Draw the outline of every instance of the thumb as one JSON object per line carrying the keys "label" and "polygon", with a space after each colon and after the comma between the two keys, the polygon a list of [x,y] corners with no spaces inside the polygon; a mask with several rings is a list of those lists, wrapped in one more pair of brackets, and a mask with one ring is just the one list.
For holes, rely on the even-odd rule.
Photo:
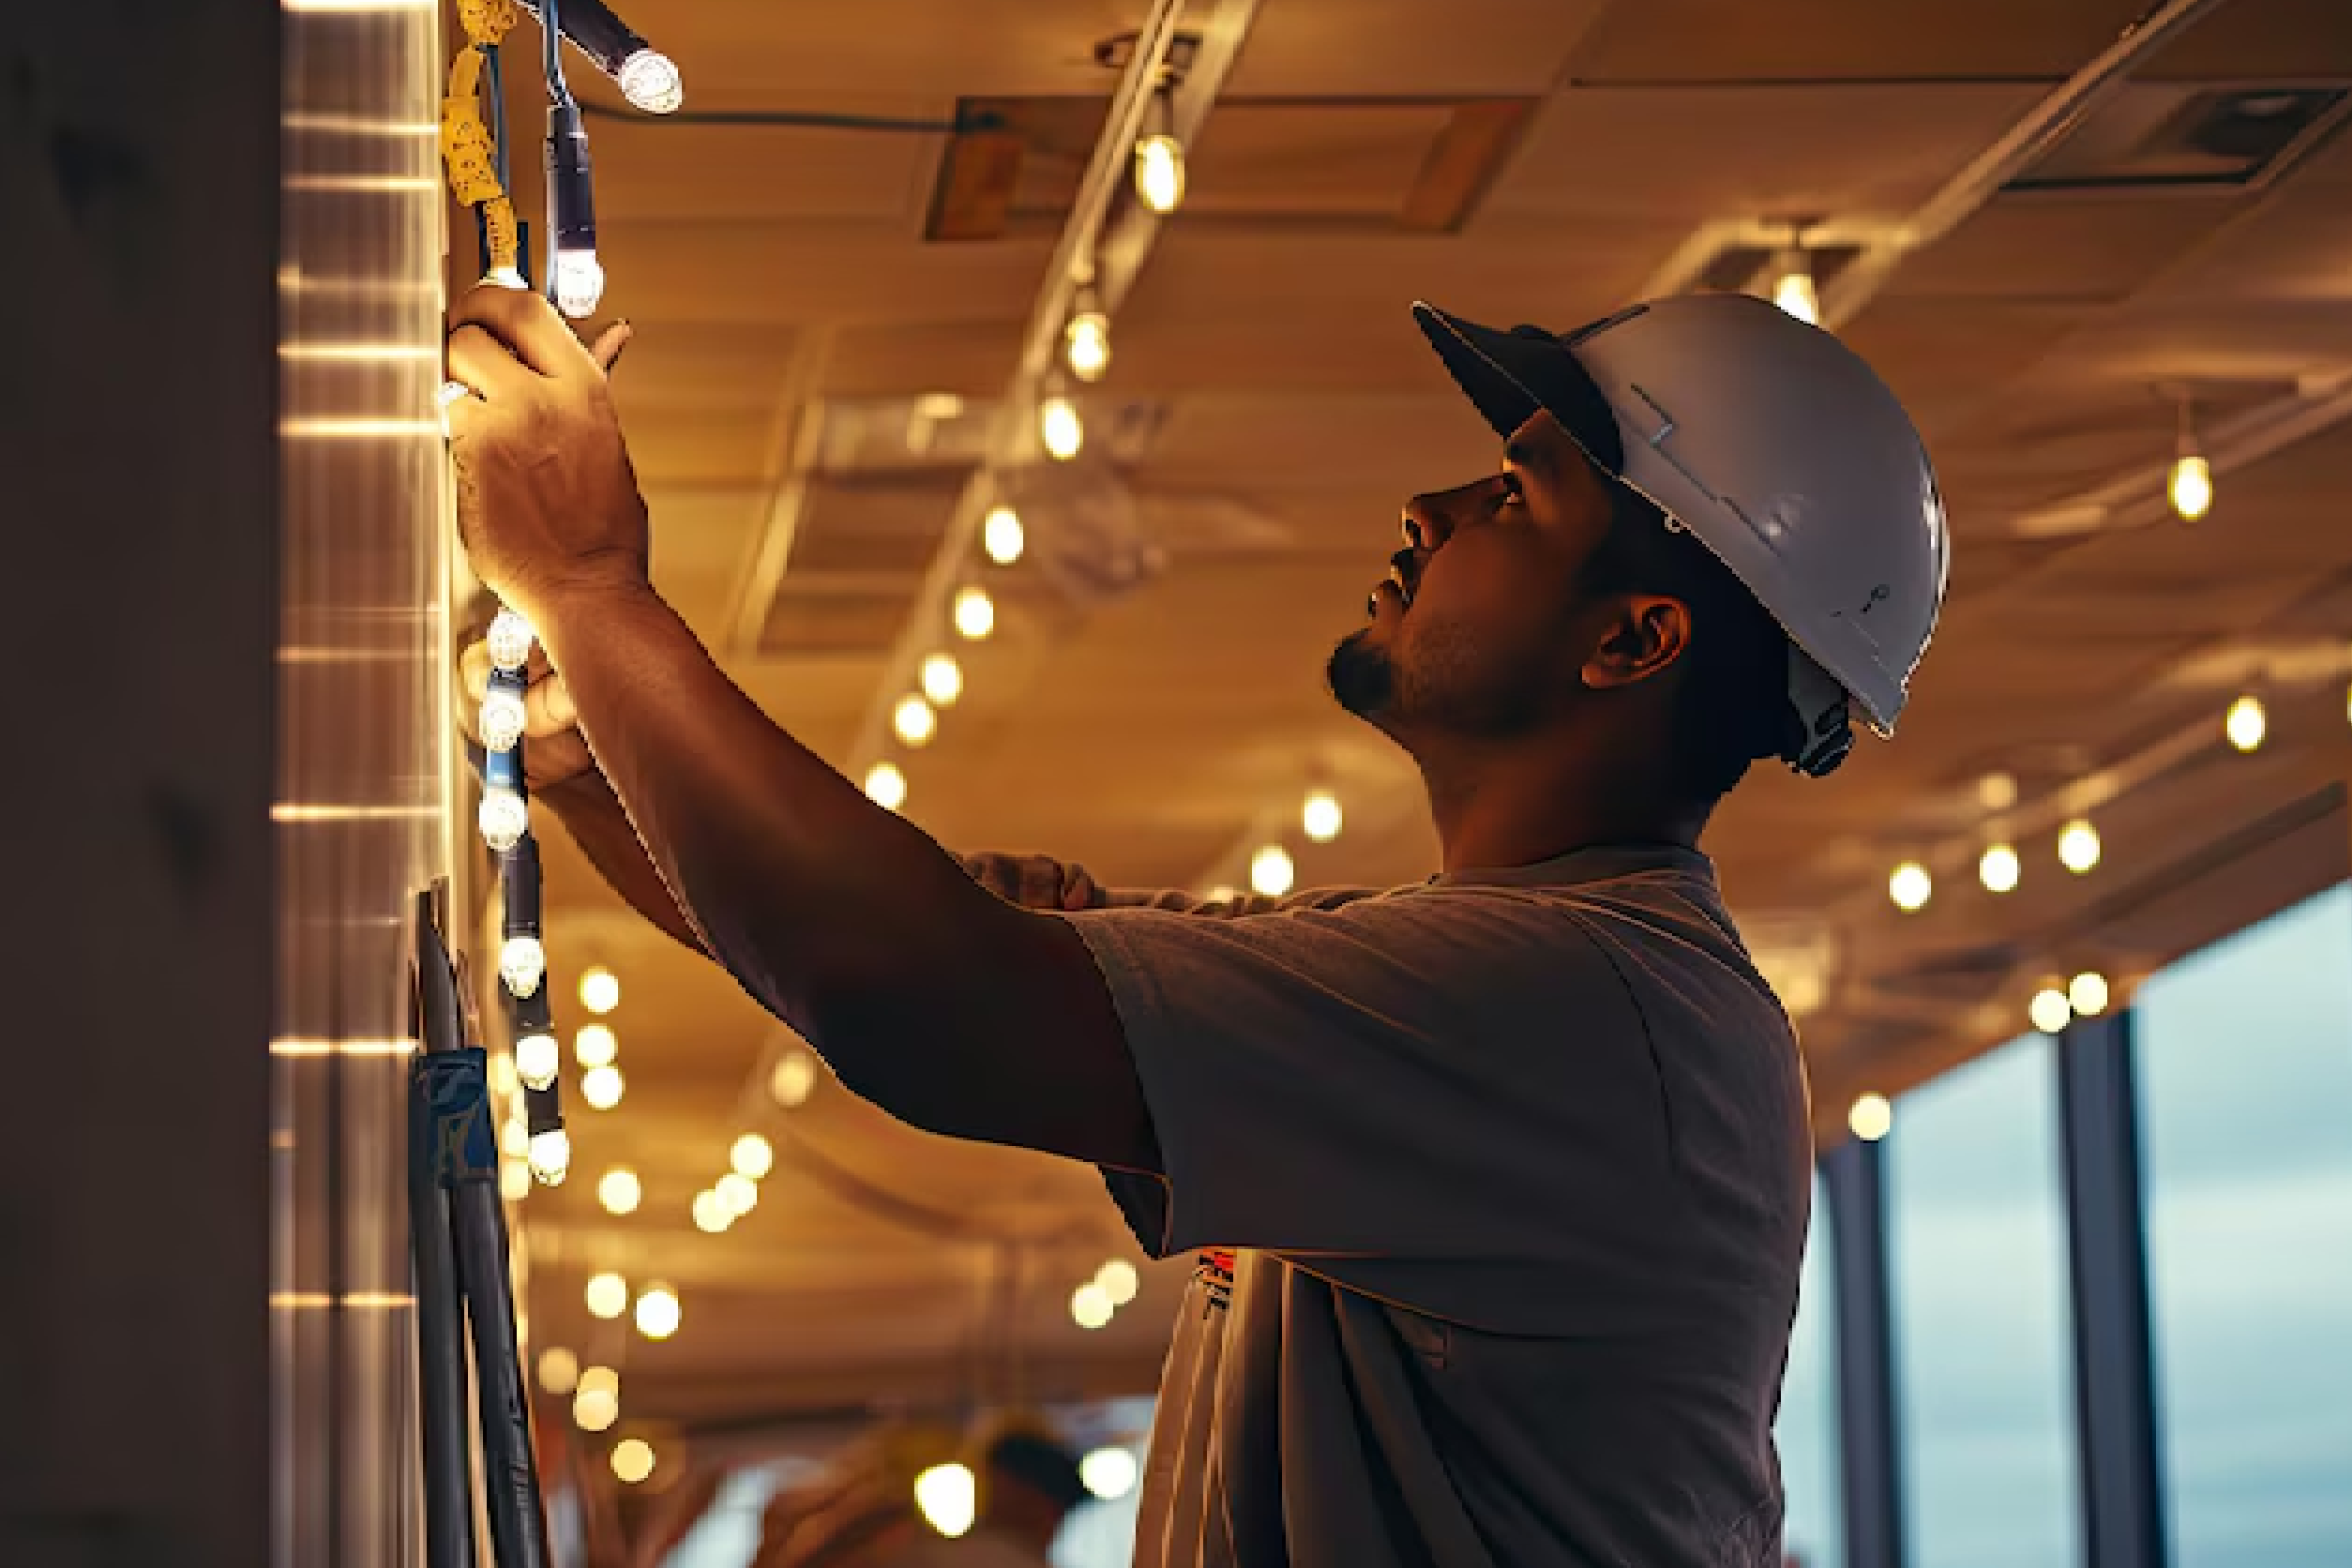
{"label": "thumb", "polygon": [[611,374],[634,334],[633,324],[626,320],[615,323],[599,335],[590,348],[591,355],[604,371]]}

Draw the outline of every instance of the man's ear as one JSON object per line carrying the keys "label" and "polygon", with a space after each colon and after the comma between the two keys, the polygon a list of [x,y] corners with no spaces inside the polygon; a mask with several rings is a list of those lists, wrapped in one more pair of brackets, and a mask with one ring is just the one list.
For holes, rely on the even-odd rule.
{"label": "man's ear", "polygon": [[1593,690],[1627,686],[1660,673],[1680,658],[1688,648],[1692,623],[1688,607],[1679,599],[1658,596],[1630,595],[1618,600],[1598,642],[1580,671],[1582,685]]}

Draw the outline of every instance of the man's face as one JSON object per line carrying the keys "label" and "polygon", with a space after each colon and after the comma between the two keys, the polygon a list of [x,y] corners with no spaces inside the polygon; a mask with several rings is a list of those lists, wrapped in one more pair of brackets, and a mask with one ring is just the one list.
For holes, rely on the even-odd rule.
{"label": "man's face", "polygon": [[1610,528],[1608,484],[1549,414],[1538,412],[1509,438],[1500,473],[1446,491],[1416,497],[1405,509],[1405,548],[1392,558],[1391,576],[1372,592],[1369,623],[1345,640],[1332,656],[1327,675],[1341,705],[1407,743],[1421,734],[1504,735],[1534,726],[1563,693],[1572,690],[1599,626],[1577,591],[1579,571]]}

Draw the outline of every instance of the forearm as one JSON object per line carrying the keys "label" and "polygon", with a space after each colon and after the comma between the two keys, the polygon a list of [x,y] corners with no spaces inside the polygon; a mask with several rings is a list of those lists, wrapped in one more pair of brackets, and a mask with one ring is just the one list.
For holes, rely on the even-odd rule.
{"label": "forearm", "polygon": [[1182,890],[1111,889],[1107,892],[1105,908],[1148,908],[1210,918],[1234,918],[1299,910],[1330,910],[1376,895],[1382,890],[1364,888],[1331,888],[1274,897],[1252,893],[1241,894],[1223,899],[1201,898]]}
{"label": "forearm", "polygon": [[707,956],[710,948],[690,924],[644,847],[614,792],[600,772],[594,769],[540,791],[538,799],[555,813],[575,843],[607,882],[646,920],[682,944]]}

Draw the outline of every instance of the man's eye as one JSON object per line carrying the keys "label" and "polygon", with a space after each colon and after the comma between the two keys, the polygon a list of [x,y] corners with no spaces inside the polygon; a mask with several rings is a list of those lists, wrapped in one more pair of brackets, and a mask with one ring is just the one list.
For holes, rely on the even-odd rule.
{"label": "man's eye", "polygon": [[1506,504],[1523,504],[1525,500],[1524,487],[1517,475],[1506,473],[1503,476],[1506,495]]}

